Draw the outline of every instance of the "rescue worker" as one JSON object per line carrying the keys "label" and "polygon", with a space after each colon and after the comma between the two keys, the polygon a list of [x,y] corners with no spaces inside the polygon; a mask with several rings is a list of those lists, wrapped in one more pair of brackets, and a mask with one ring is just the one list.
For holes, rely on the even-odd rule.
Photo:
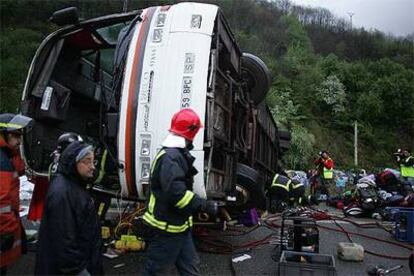
{"label": "rescue worker", "polygon": [[282,212],[288,205],[289,198],[290,186],[291,180],[286,176],[280,174],[276,174],[273,179],[272,183],[268,192],[269,199],[270,205],[270,212],[274,213],[277,212]]}
{"label": "rescue worker", "polygon": [[22,115],[17,115],[10,113],[0,114],[0,261],[1,275],[5,275],[7,271],[8,266],[16,262],[22,253],[22,244],[25,244],[25,233],[21,222],[19,213],[20,203],[19,193],[20,187],[19,176],[23,175],[25,171],[25,166],[19,151],[19,147],[21,143],[21,139],[24,129],[30,125],[32,119]]}
{"label": "rescue worker", "polygon": [[290,179],[286,176],[277,173],[274,177],[269,192],[268,190],[270,205],[270,212],[279,212],[283,211],[287,207],[292,207],[303,206],[308,205],[315,202],[312,196],[306,197],[305,194],[305,187],[303,183],[296,179]]}
{"label": "rescue worker", "polygon": [[94,178],[94,155],[92,146],[75,140],[64,150],[60,159],[57,175],[53,178],[47,193],[45,205],[39,231],[39,236],[35,271],[35,275],[58,275],[62,274],[83,275],[98,275],[103,273],[102,266],[102,249],[101,228],[92,198],[86,189],[87,184]]}
{"label": "rescue worker", "polygon": [[329,196],[329,186],[332,185],[333,179],[333,173],[334,163],[332,159],[330,157],[328,152],[326,151],[321,151],[320,153],[319,151],[319,156],[314,162],[316,166],[317,172],[318,177],[319,175],[320,189],[320,194],[325,194],[328,198]]}
{"label": "rescue worker", "polygon": [[59,136],[58,140],[57,141],[57,146],[56,150],[52,153],[53,159],[53,161],[49,168],[49,180],[51,180],[53,176],[57,173],[58,166],[60,157],[62,153],[71,142],[78,141],[83,142],[83,140],[81,136],[73,132],[68,132]]}
{"label": "rescue worker", "polygon": [[396,155],[395,153],[397,163],[400,167],[401,173],[401,180],[404,184],[414,186],[414,158],[411,154],[407,149],[404,150],[398,149]]}
{"label": "rescue worker", "polygon": [[193,178],[198,172],[193,166],[194,158],[190,153],[194,138],[202,126],[199,116],[191,109],[183,109],[173,115],[171,122],[170,132],[162,144],[162,148],[157,154],[152,164],[150,174],[150,182],[151,186],[147,208],[143,218],[145,224],[149,229],[149,233],[145,240],[149,243],[147,254],[147,260],[144,267],[143,275],[153,275],[160,274],[170,267],[175,265],[180,275],[199,275],[199,258],[192,240],[192,236],[193,214],[197,212],[203,212],[213,216],[217,214],[217,202],[202,199],[192,191]]}

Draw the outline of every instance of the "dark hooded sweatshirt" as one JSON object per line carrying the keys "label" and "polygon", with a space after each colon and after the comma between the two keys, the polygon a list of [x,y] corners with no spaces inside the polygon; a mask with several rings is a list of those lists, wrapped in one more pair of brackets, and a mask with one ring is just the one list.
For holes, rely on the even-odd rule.
{"label": "dark hooded sweatshirt", "polygon": [[87,145],[79,142],[72,142],[65,150],[62,154],[61,161],[59,165],[58,173],[51,183],[47,195],[42,219],[39,232],[39,237],[35,275],[77,274],[85,269],[93,275],[102,274],[102,243],[100,225],[93,201],[86,189],[86,184],[77,172],[75,159],[78,153]]}

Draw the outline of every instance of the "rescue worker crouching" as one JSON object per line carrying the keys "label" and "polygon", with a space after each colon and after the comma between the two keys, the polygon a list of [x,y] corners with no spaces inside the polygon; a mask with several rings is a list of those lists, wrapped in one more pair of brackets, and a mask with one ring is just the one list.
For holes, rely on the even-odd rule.
{"label": "rescue worker crouching", "polygon": [[180,275],[199,275],[199,259],[192,238],[191,228],[193,224],[192,213],[203,212],[213,216],[217,214],[217,202],[202,199],[192,191],[193,178],[198,172],[193,166],[194,158],[189,152],[192,148],[192,141],[202,125],[199,116],[191,109],[183,109],[172,116],[170,133],[162,144],[162,148],[157,154],[151,167],[150,180],[151,188],[146,212],[143,218],[150,231],[150,235],[146,239],[149,244],[147,255],[147,260],[144,267],[144,275],[154,275],[163,272],[166,268],[175,265]]}
{"label": "rescue worker crouching", "polygon": [[25,244],[25,233],[21,223],[19,212],[20,204],[19,192],[20,188],[19,176],[23,175],[25,171],[25,166],[20,154],[19,149],[23,132],[31,123],[32,119],[22,115],[17,115],[9,113],[0,114],[0,261],[1,275],[6,275],[8,265],[15,263],[25,249],[21,246]]}
{"label": "rescue worker crouching", "polygon": [[56,149],[52,154],[53,158],[53,162],[50,164],[49,169],[48,175],[50,181],[56,175],[59,163],[60,157],[63,152],[67,147],[70,144],[75,141],[83,142],[83,138],[79,135],[73,132],[68,132],[61,135],[60,135],[57,141],[57,145]]}
{"label": "rescue worker crouching", "polygon": [[269,211],[273,213],[278,212],[282,212],[285,208],[290,207],[304,206],[317,203],[313,196],[305,197],[305,187],[303,183],[296,179],[291,179],[288,177],[280,174],[276,174],[273,179],[271,186],[268,192],[270,205]]}

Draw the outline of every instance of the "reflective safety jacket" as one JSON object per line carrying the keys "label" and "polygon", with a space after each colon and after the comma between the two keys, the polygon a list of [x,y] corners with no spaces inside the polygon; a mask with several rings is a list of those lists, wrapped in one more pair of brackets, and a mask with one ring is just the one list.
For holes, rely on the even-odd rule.
{"label": "reflective safety jacket", "polygon": [[0,137],[0,237],[1,247],[0,254],[0,267],[8,266],[16,261],[21,254],[22,250],[22,235],[21,231],[22,229],[19,211],[20,202],[19,195],[20,186],[19,177],[24,174],[24,163],[18,152],[12,151],[2,137]]}
{"label": "reflective safety jacket", "polygon": [[198,172],[193,166],[194,158],[189,152],[187,148],[170,148],[164,147],[158,153],[151,166],[151,187],[147,210],[143,218],[146,223],[151,227],[160,231],[173,234],[183,233],[189,230],[193,226],[192,214],[200,210],[205,201],[192,192],[193,176]]}
{"label": "reflective safety jacket", "polygon": [[304,188],[304,184],[298,181],[289,179],[288,177],[282,175],[276,174],[273,179],[271,187],[271,190],[277,199],[284,200],[294,201],[297,199],[299,200],[303,196],[305,187]]}
{"label": "reflective safety jacket", "polygon": [[290,189],[290,185],[292,181],[292,180],[285,176],[278,174],[276,174],[273,179],[271,186],[271,189],[277,191],[279,190],[284,193],[289,193]]}
{"label": "reflective safety jacket", "polygon": [[412,156],[410,156],[406,158],[400,163],[401,172],[401,176],[404,177],[410,177],[414,178],[414,157]]}
{"label": "reflective safety jacket", "polygon": [[333,170],[334,164],[333,160],[329,157],[326,159],[324,159],[321,157],[314,162],[317,166],[317,170],[318,168],[319,175],[322,175],[324,179],[333,179]]}
{"label": "reflective safety jacket", "polygon": [[324,179],[333,179],[333,160],[329,157],[325,160],[323,160],[323,175]]}

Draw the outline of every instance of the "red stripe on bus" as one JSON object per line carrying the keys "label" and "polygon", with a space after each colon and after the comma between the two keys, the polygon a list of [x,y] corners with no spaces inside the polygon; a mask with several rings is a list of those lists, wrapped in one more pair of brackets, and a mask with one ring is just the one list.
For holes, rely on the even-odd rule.
{"label": "red stripe on bus", "polygon": [[128,189],[129,196],[135,190],[132,185],[133,185],[131,178],[133,168],[131,168],[131,143],[136,141],[131,141],[130,137],[130,131],[135,131],[135,129],[131,129],[132,120],[131,119],[133,115],[133,101],[135,97],[133,97],[137,84],[134,80],[136,80],[138,75],[137,68],[140,61],[139,53],[141,48],[142,41],[144,34],[144,25],[148,24],[148,19],[146,14],[141,22],[139,37],[138,37],[135,49],[134,58],[130,80],[130,85],[128,93],[128,100],[126,129],[125,138],[126,136],[125,145],[125,155],[126,159],[125,162],[126,182]]}

